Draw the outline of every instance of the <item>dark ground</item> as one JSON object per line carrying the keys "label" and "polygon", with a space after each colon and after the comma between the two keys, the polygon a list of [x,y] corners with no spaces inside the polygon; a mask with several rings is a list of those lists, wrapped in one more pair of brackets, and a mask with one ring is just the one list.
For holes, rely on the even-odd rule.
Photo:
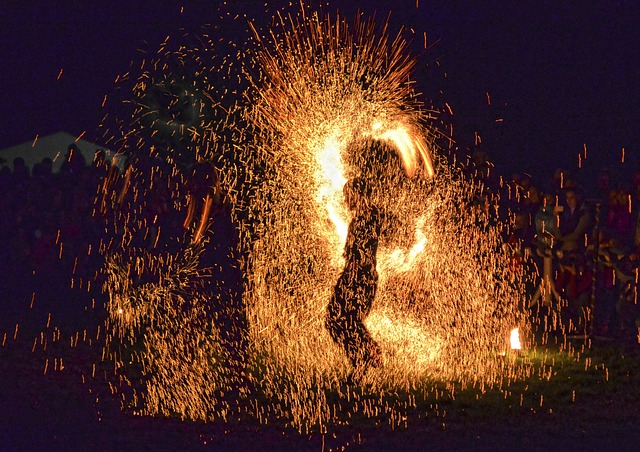
{"label": "dark ground", "polygon": [[[46,378],[34,371],[7,369],[3,360],[1,429],[2,450],[285,450],[323,450],[323,438],[319,435],[305,436],[275,428],[255,425],[201,425],[173,420],[133,417],[112,409],[98,413],[87,388],[73,382],[69,374]],[[640,434],[636,418],[625,419],[623,406],[611,400],[592,400],[588,414],[569,412],[561,416],[541,415],[498,423],[487,420],[459,419],[442,423],[440,419],[409,426],[407,430],[392,432],[385,428],[338,432],[335,439],[328,434],[324,439],[324,450],[355,444],[358,436],[362,439],[356,450],[636,450]]]}
{"label": "dark ground", "polygon": [[[0,451],[75,450],[217,450],[417,450],[580,450],[585,451],[636,450],[640,439],[639,375],[632,370],[640,368],[637,364],[640,354],[636,348],[614,348],[627,362],[624,370],[610,369],[607,382],[595,377],[571,381],[572,374],[560,373],[552,379],[542,408],[511,408],[501,395],[488,393],[476,403],[459,402],[448,405],[446,414],[430,414],[428,409],[410,415],[407,427],[393,431],[388,425],[376,426],[372,420],[368,425],[340,427],[325,435],[316,434],[304,435],[278,426],[260,425],[255,421],[199,423],[171,419],[135,416],[121,411],[119,402],[110,392],[105,380],[100,378],[101,368],[97,369],[95,378],[91,377],[93,363],[99,361],[97,346],[81,345],[61,352],[52,346],[46,354],[39,345],[32,353],[33,335],[19,333],[17,341],[9,334],[4,346],[0,348]],[[64,356],[64,370],[54,370],[54,356]],[[568,402],[567,391],[576,390],[575,402]],[[45,375],[46,356],[49,360]]]}

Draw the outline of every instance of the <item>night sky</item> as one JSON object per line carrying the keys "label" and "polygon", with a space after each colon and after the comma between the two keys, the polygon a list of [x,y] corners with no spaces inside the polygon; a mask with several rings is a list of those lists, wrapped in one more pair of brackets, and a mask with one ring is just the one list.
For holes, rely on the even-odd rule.
{"label": "night sky", "polygon": [[[340,10],[348,15],[358,8],[382,17],[392,9],[391,30],[396,31],[401,23],[414,31],[414,44],[418,57],[417,83],[421,91],[439,108],[447,102],[454,112],[454,138],[462,149],[473,144],[475,131],[483,138],[483,145],[500,174],[526,171],[542,179],[549,177],[556,167],[575,169],[578,155],[586,143],[588,155],[584,175],[607,165],[620,170],[621,149],[625,148],[626,161],[622,169],[636,169],[640,150],[640,8],[634,0],[590,2],[527,1],[437,2],[417,0],[332,1],[326,11]],[[0,7],[1,83],[2,87],[0,149],[62,130],[96,141],[96,130],[105,112],[100,108],[104,97],[114,91],[114,78],[128,70],[130,61],[142,58],[138,49],[155,50],[168,34],[174,36],[181,27],[192,33],[225,11],[237,11],[265,21],[264,1],[194,2],[145,2],[113,1],[68,1],[59,6],[43,2],[4,2]],[[429,51],[422,50],[425,30]],[[243,28],[246,21],[237,19],[238,30]]]}

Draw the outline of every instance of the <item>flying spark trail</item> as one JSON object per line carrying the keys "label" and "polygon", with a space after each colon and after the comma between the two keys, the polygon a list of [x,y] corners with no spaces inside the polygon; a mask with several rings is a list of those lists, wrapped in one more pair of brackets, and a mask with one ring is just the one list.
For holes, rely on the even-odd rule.
{"label": "flying spark trail", "polygon": [[[328,304],[345,263],[344,250],[352,217],[343,188],[349,180],[364,179],[372,188],[371,203],[385,215],[377,252],[377,292],[365,325],[382,352],[381,364],[364,375],[367,394],[381,396],[374,410],[368,397],[353,401],[356,411],[361,403],[370,412],[396,413],[381,400],[396,391],[431,390],[431,380],[463,381],[467,384],[496,384],[507,374],[521,375],[499,355],[508,347],[511,329],[525,326],[518,308],[524,292],[517,275],[509,271],[508,256],[501,252],[503,225],[490,223],[489,214],[476,206],[483,187],[467,180],[457,168],[447,165],[436,140],[441,135],[432,125],[411,79],[415,64],[401,31],[391,39],[386,21],[381,27],[360,15],[353,20],[316,13],[303,6],[297,15],[280,13],[266,31],[253,25],[245,47],[232,43],[220,52],[221,36],[203,36],[193,45],[171,50],[169,37],[155,56],[139,64],[140,76],[124,75],[119,81],[132,84],[131,120],[118,122],[108,133],[130,158],[127,170],[102,186],[101,205],[112,235],[100,251],[106,256],[109,336],[106,353],[134,388],[131,404],[141,413],[171,415],[200,420],[225,419],[241,408],[262,421],[282,419],[304,432],[337,422],[335,395],[355,390],[344,383],[351,369],[344,350],[333,341],[325,325]],[[240,244],[220,252],[225,236],[215,226],[227,215]],[[233,270],[242,271],[243,288],[234,292],[229,288]]]}

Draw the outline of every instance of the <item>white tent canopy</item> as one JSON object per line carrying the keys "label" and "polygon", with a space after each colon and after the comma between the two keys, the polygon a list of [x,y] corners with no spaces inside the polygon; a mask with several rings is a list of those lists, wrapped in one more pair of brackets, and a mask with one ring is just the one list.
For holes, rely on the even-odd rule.
{"label": "white tent canopy", "polygon": [[115,164],[121,163],[115,154],[106,148],[91,142],[84,140],[65,132],[60,132],[43,137],[11,147],[0,150],[0,166],[8,166],[13,169],[13,162],[15,158],[19,157],[23,158],[27,166],[32,169],[35,164],[42,162],[44,158],[49,158],[53,161],[52,171],[58,173],[65,159],[69,146],[73,144],[80,150],[88,164],[92,163],[96,152],[100,150],[105,151],[105,155],[108,160],[113,160]]}

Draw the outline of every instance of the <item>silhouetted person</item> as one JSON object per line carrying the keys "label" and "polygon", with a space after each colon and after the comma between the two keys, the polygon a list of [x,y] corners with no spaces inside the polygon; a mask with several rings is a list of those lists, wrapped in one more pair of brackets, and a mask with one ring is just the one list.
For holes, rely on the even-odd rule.
{"label": "silhouetted person", "polygon": [[63,161],[60,169],[60,173],[64,176],[68,177],[75,176],[79,176],[83,171],[87,165],[86,160],[84,156],[78,147],[75,143],[68,145],[64,161]]}
{"label": "silhouetted person", "polygon": [[574,188],[570,188],[565,191],[565,204],[560,214],[559,223],[560,235],[558,238],[561,250],[570,254],[579,251],[583,252],[585,247],[585,234],[589,234],[592,222],[590,214],[586,206],[582,201],[578,192]]}
{"label": "silhouetted person", "polygon": [[328,308],[326,323],[327,328],[334,341],[343,347],[353,367],[350,379],[356,382],[363,377],[369,367],[381,365],[381,350],[365,326],[364,321],[370,312],[377,288],[378,276],[376,268],[376,257],[381,229],[381,215],[377,208],[371,205],[371,188],[364,179],[356,178],[346,183],[344,190],[347,203],[354,216],[349,225],[344,254],[345,266],[335,286]]}
{"label": "silhouetted person", "polygon": [[[230,205],[226,202],[218,171],[211,163],[200,163],[193,166],[188,184],[189,196],[187,218],[183,224],[191,223],[197,226],[193,240],[198,241],[207,236],[201,262],[203,267],[211,269],[201,287],[208,299],[207,312],[211,317],[218,334],[224,360],[229,371],[229,387],[226,396],[229,402],[237,402],[254,390],[247,367],[247,351],[249,347],[248,323],[243,295],[243,277],[240,260],[242,256],[239,227],[233,220]],[[196,214],[190,219],[194,210]]]}

